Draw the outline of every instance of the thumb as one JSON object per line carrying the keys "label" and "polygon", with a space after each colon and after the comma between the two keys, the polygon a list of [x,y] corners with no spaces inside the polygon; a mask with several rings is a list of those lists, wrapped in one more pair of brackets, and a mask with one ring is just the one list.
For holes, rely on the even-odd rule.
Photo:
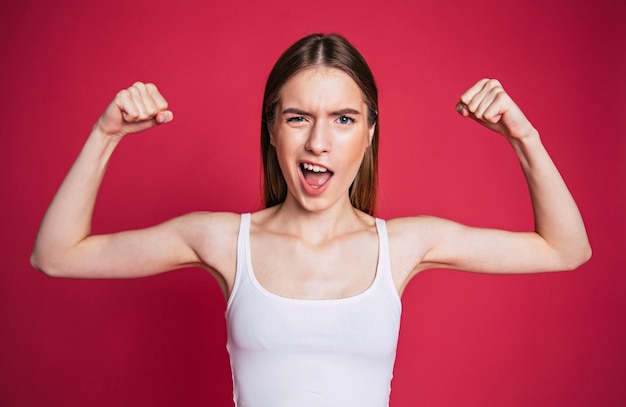
{"label": "thumb", "polygon": [[173,120],[173,113],[169,110],[163,110],[153,115],[153,116],[138,120],[136,116],[127,113],[123,111],[122,113],[124,121],[129,124],[140,124],[144,127],[148,128],[155,125],[165,124]]}
{"label": "thumb", "polygon": [[157,113],[157,114],[154,119],[156,125],[165,124],[171,122],[173,119],[173,112],[169,110],[164,110],[164,111]]}
{"label": "thumb", "polygon": [[159,112],[150,118],[147,118],[143,120],[137,120],[131,117],[128,117],[124,112],[123,114],[125,123],[121,130],[121,133],[126,134],[130,134],[135,133],[142,132],[151,128],[171,122],[173,119],[173,113],[167,109],[163,111]]}
{"label": "thumb", "polygon": [[134,133],[142,131],[153,127],[171,122],[173,119],[173,113],[169,110],[165,110],[155,114],[154,116],[141,120],[137,120],[133,117],[123,112],[124,119],[126,126],[130,129],[129,133]]}
{"label": "thumb", "polygon": [[458,102],[455,108],[458,113],[462,116],[464,117],[468,117],[470,113],[468,107],[467,109],[467,105],[462,102]]}

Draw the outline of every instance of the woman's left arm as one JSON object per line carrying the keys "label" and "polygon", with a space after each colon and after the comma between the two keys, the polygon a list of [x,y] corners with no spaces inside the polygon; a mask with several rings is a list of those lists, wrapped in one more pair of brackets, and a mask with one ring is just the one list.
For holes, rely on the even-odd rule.
{"label": "woman's left arm", "polygon": [[571,270],[586,262],[591,257],[591,249],[583,221],[577,206],[565,183],[542,143],[539,134],[496,79],[482,79],[462,95],[456,109],[462,116],[471,118],[488,128],[499,133],[510,142],[519,158],[529,188],[535,220],[535,232],[516,232],[468,227],[454,222],[436,218],[420,217],[401,220],[396,227],[410,241],[416,238],[426,244],[418,252],[417,265],[413,271],[429,268],[440,267],[481,272],[524,273]]}

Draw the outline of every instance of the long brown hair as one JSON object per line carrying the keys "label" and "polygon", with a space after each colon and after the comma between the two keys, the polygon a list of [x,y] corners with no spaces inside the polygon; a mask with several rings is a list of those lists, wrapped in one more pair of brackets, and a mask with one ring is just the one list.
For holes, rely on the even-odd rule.
{"label": "long brown hair", "polygon": [[336,34],[313,34],[300,39],[284,52],[277,61],[269,75],[264,93],[261,128],[261,150],[264,175],[264,203],[267,208],[284,202],[287,195],[287,186],[279,165],[275,149],[270,142],[269,127],[274,121],[282,87],[293,75],[306,68],[324,66],[338,69],[349,75],[363,92],[368,109],[367,116],[369,126],[375,125],[372,140],[364,155],[361,165],[349,191],[350,201],[354,207],[373,216],[375,210],[378,175],[378,95],[376,85],[371,70],[362,56],[345,38]]}

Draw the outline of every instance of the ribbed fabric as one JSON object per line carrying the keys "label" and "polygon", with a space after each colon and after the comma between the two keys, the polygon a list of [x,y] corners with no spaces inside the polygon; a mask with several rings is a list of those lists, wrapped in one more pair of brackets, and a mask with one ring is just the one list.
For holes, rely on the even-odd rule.
{"label": "ribbed fabric", "polygon": [[401,304],[391,276],[386,226],[384,220],[376,219],[379,242],[378,264],[375,279],[369,288],[362,293],[349,298],[324,300],[307,300],[287,298],[272,293],[263,288],[255,277],[251,264],[249,236],[250,214],[242,214],[239,233],[236,276],[226,313],[228,332],[227,348],[230,355],[233,378],[235,403],[237,407],[305,407],[309,406],[374,407],[388,406],[401,314]]}

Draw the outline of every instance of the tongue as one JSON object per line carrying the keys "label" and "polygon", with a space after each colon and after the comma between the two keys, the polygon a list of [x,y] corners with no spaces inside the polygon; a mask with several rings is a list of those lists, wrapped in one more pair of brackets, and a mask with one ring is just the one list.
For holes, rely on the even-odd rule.
{"label": "tongue", "polygon": [[315,187],[320,187],[324,185],[329,179],[331,175],[330,171],[322,172],[316,172],[305,170],[304,169],[303,173],[305,180],[310,186]]}

